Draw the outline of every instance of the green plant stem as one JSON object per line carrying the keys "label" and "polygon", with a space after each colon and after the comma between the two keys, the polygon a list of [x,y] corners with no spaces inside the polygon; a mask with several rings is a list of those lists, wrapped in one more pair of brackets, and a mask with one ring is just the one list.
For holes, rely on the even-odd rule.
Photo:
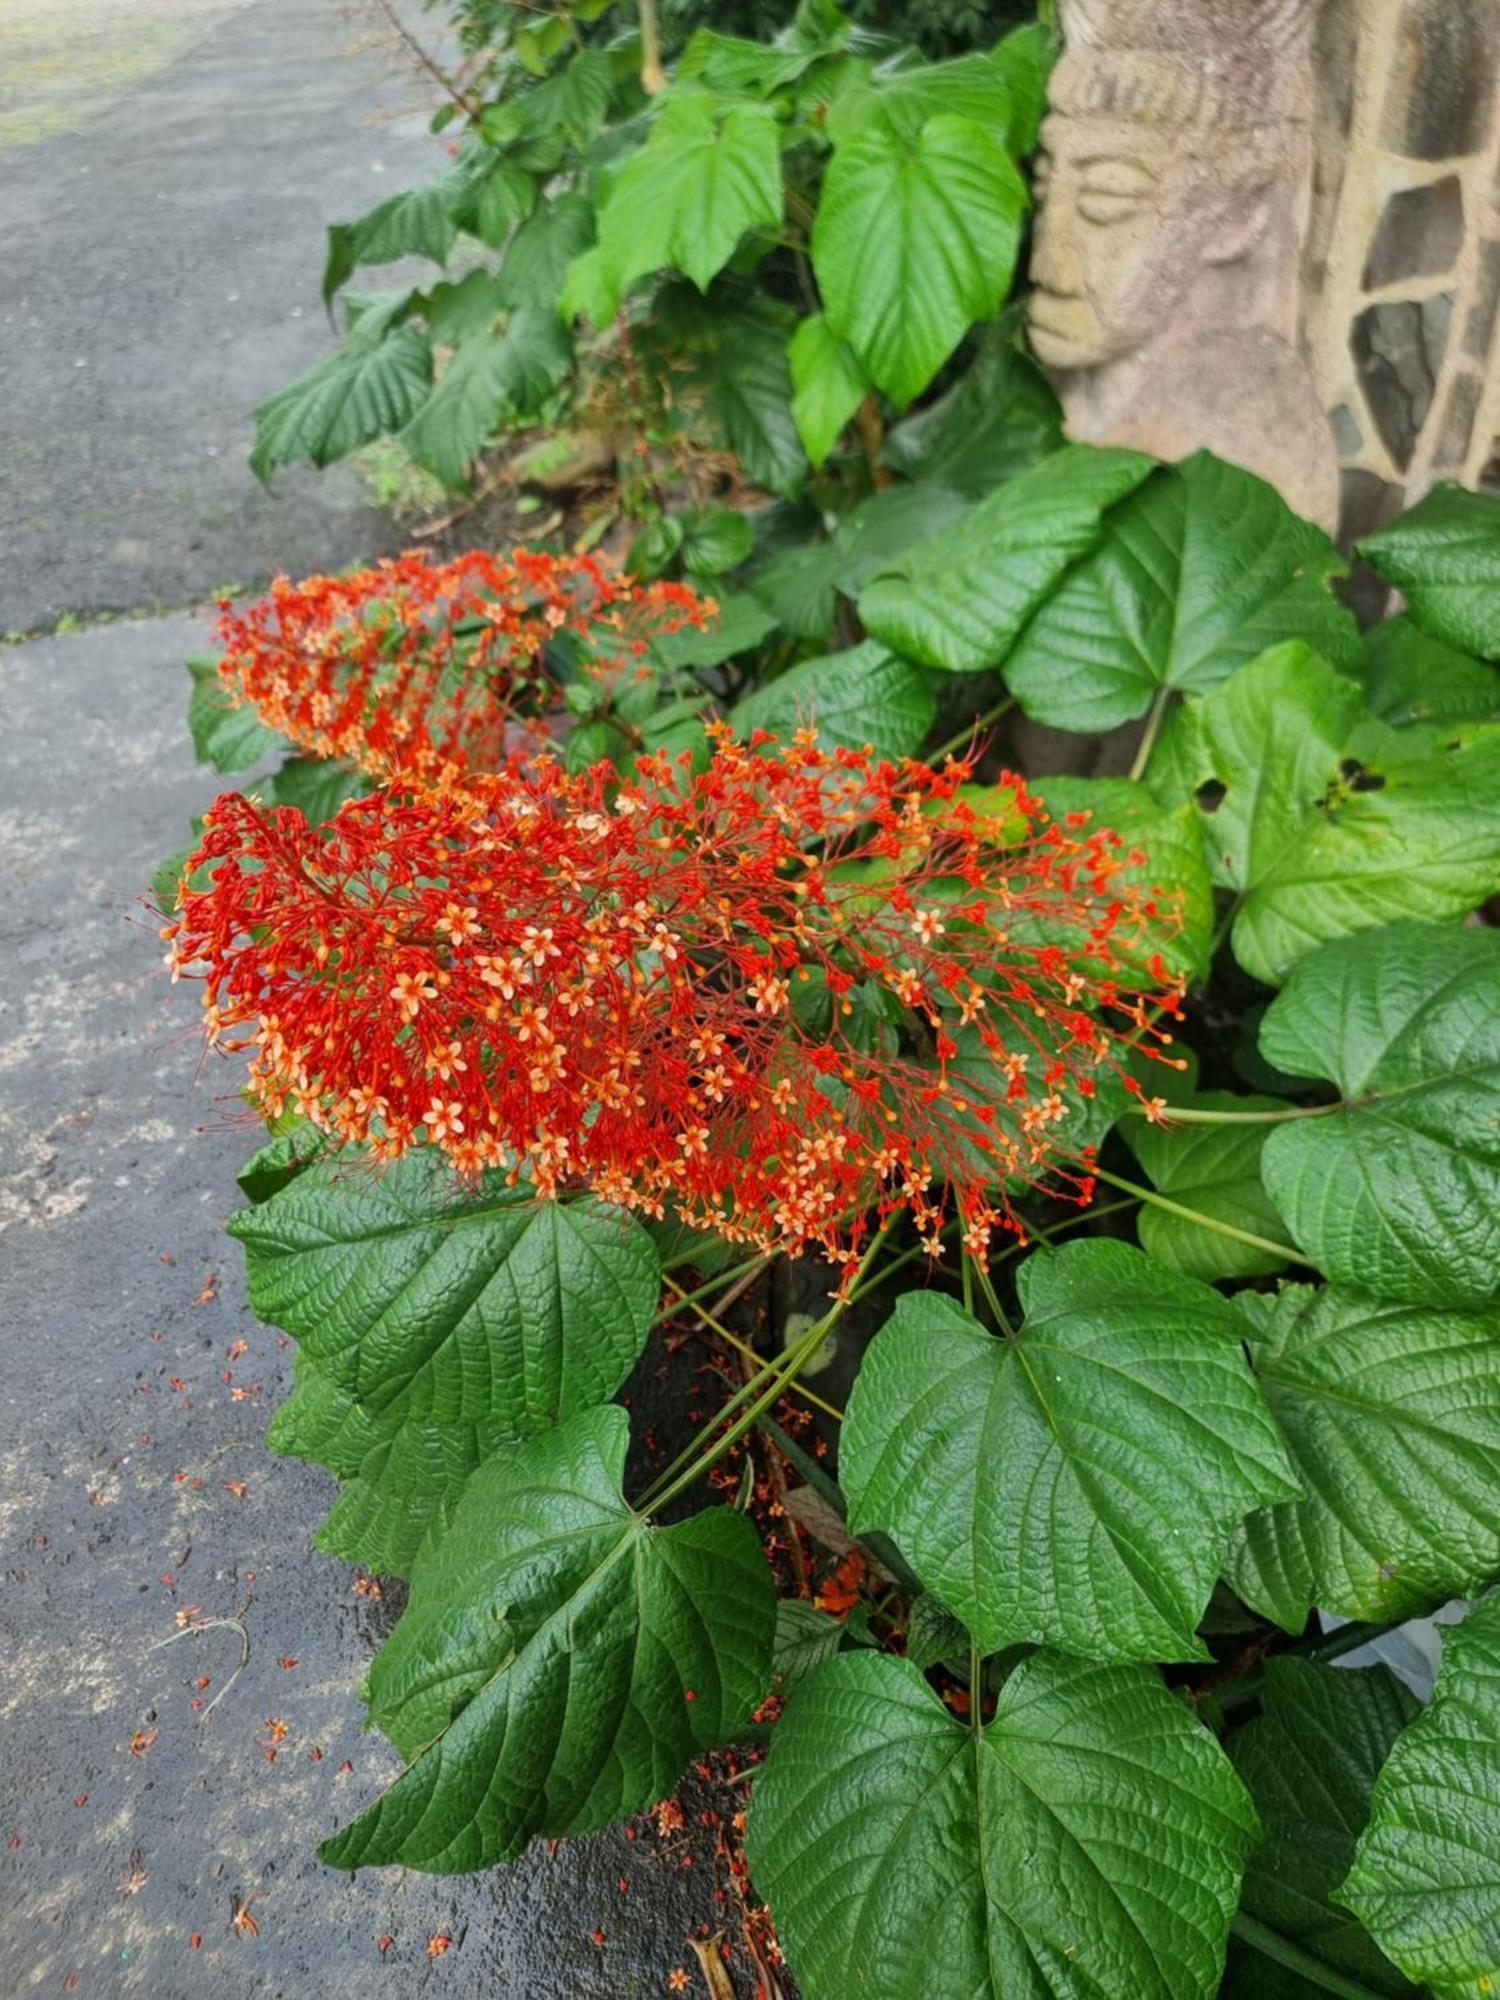
{"label": "green plant stem", "polygon": [[983,1659],[978,1643],[971,1636],[969,1661],[970,1725],[971,1733],[978,1735],[983,1733],[982,1710],[983,1670]]}
{"label": "green plant stem", "polygon": [[1121,1200],[1082,1209],[1076,1217],[1067,1218],[1053,1225],[1031,1229],[1025,1241],[1017,1241],[1005,1247],[992,1262],[1002,1264],[1040,1244],[1049,1243],[1056,1237],[1089,1221],[1124,1212],[1138,1206],[1138,1198],[1133,1196]]}
{"label": "green plant stem", "polygon": [[1001,719],[1016,705],[1014,697],[1008,695],[992,707],[974,718],[964,727],[927,755],[926,761],[935,764],[973,740],[976,734]]}
{"label": "green plant stem", "polygon": [[1129,772],[1129,778],[1133,783],[1142,780],[1147,769],[1165,719],[1172,690],[1164,686],[1157,690],[1148,713],[1144,730]]}
{"label": "green plant stem", "polygon": [[1234,1240],[1291,1263],[1306,1262],[1304,1254],[1294,1247],[1249,1232],[1176,1202],[1156,1192],[1129,1181],[1101,1168],[1094,1168],[1096,1178],[1144,1202]]}
{"label": "green plant stem", "polygon": [[[1200,1125],[1207,1126],[1273,1124],[1299,1119],[1325,1116],[1348,1108],[1343,1099],[1328,1104],[1305,1107],[1290,1106],[1274,1111],[1246,1112],[1222,1112],[1199,1108],[1178,1108],[1169,1106],[1158,1122],[1169,1128],[1174,1125]],[[1127,1107],[1125,1116],[1149,1116],[1144,1106],[1133,1103]]]}
{"label": "green plant stem", "polygon": [[1262,1955],[1295,1972],[1319,1988],[1344,2000],[1380,2000],[1371,1989],[1328,1966],[1304,1949],[1260,1921],[1241,1912],[1232,1920],[1231,1931],[1240,1941]]}
{"label": "green plant stem", "polygon": [[963,1251],[962,1258],[965,1269],[971,1268],[1000,1329],[1012,1344],[1019,1338],[1017,1332],[1001,1304],[985,1263]]}
{"label": "green plant stem", "polygon": [[[781,1396],[814,1357],[829,1333],[850,1306],[854,1284],[846,1293],[775,1362],[765,1365],[726,1405],[715,1420],[719,1424],[727,1414],[738,1412],[729,1428],[705,1449],[697,1441],[674,1460],[637,1504],[637,1513],[656,1513],[718,1462]],[[895,1224],[894,1215],[878,1230],[866,1250],[855,1274],[855,1285],[867,1271]]]}
{"label": "green plant stem", "polygon": [[[696,1305],[698,1301],[731,1285],[739,1278],[753,1275],[772,1262],[770,1255],[762,1255],[720,1273],[691,1292],[683,1292],[674,1283],[669,1286],[676,1296],[660,1309],[654,1317],[653,1325],[659,1325],[671,1319],[681,1310]],[[664,1279],[669,1281],[670,1267],[665,1267],[662,1274]]]}

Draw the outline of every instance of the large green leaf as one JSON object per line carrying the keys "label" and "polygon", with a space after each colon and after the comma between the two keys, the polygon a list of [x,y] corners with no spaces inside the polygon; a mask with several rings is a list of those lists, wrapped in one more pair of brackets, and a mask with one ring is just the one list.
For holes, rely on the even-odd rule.
{"label": "large green leaf", "polygon": [[1262,1155],[1263,1180],[1294,1238],[1326,1276],[1369,1293],[1416,1304],[1482,1305],[1500,1290],[1500,936],[1491,930],[1457,930],[1407,923],[1333,943],[1301,963],[1261,1023],[1260,1050],[1283,1074],[1331,1078],[1342,1092],[1343,1107],[1331,1115],[1293,1121],[1274,1130]]}
{"label": "large green leaf", "polygon": [[403,432],[402,440],[413,457],[451,489],[462,489],[472,464],[501,424],[534,415],[566,373],[571,361],[571,343],[566,329],[555,313],[544,307],[522,307],[513,313],[502,336],[485,329],[470,333],[457,348],[436,387]]}
{"label": "large green leaf", "polygon": [[1242,1294],[1254,1369],[1282,1430],[1305,1496],[1252,1512],[1235,1534],[1226,1575],[1242,1599],[1296,1634],[1314,1606],[1351,1618],[1387,1621],[1473,1590],[1500,1569],[1500,1523],[1491,1499],[1500,1481],[1500,1312],[1468,1313],[1379,1302],[1351,1292],[1291,1285],[1272,1298]]}
{"label": "large green leaf", "polygon": [[790,345],[789,358],[793,387],[792,412],[811,465],[821,468],[869,390],[869,380],[847,344],[832,333],[823,314],[815,314],[802,321]]}
{"label": "large green leaf", "polygon": [[1033,787],[1054,818],[1088,811],[1093,826],[1110,828],[1145,856],[1141,863],[1124,866],[1115,881],[1147,891],[1152,910],[1138,931],[1116,935],[1110,944],[1123,971],[1140,983],[1158,983],[1149,963],[1157,955],[1167,966],[1196,980],[1206,976],[1209,967],[1214,919],[1213,891],[1192,807],[1165,808],[1143,784],[1125,778],[1038,778]]}
{"label": "large green leaf", "polygon": [[1359,550],[1386,580],[1404,592],[1413,620],[1426,631],[1461,651],[1500,661],[1500,496],[1471,492],[1449,483],[1434,488],[1421,502],[1386,529],[1361,541]]}
{"label": "large green leaf", "polygon": [[[1186,1207],[1245,1232],[1276,1241],[1282,1229],[1280,1216],[1261,1183],[1260,1158],[1270,1127],[1263,1124],[1155,1124],[1134,1115],[1123,1122],[1122,1133],[1157,1191]],[[1164,1266],[1204,1280],[1268,1275],[1284,1271],[1286,1260],[1160,1208],[1143,1203],[1136,1221],[1142,1247]],[[1166,1074],[1158,1091],[1173,1107],[1239,1115],[1286,1109],[1281,1099],[1221,1092],[1177,1092]]]}
{"label": "large green leaf", "polygon": [[438,1874],[473,1869],[514,1857],[535,1835],[578,1835],[645,1806],[670,1791],[693,1754],[732,1737],[769,1689],[775,1619],[773,1579],[749,1520],[718,1507],[669,1528],[655,1529],[625,1503],[620,1488],[629,1435],[623,1411],[595,1410],[484,1465],[473,1475],[446,1531],[424,1550],[414,1567],[408,1611],[370,1670],[371,1717],[408,1760],[409,1768],[381,1798],[321,1849],[325,1861],[345,1868],[398,1862]]}
{"label": "large green leaf", "polygon": [[196,758],[221,773],[242,773],[263,762],[267,757],[288,752],[293,747],[283,736],[265,726],[249,702],[235,703],[214,659],[196,659],[186,662],[192,683],[187,720]]}
{"label": "large green leaf", "polygon": [[806,477],[807,461],[792,412],[793,388],[787,349],[792,316],[771,299],[750,297],[721,287],[707,302],[678,287],[665,302],[659,294],[656,333],[667,343],[663,369],[673,377],[674,400],[686,415],[693,435],[730,449],[754,483],[783,496],[797,493]]}
{"label": "large green leaf", "polygon": [[341,759],[291,757],[259,789],[266,802],[296,807],[313,826],[329,820],[347,800],[368,795],[373,787],[370,775]]}
{"label": "large green leaf", "polygon": [[543,201],[512,237],[499,272],[495,275],[496,295],[502,305],[510,309],[553,307],[560,298],[569,265],[588,250],[594,239],[594,211],[584,196],[565,192],[553,200]]}
{"label": "large green leaf", "polygon": [[1393,726],[1402,727],[1415,723],[1448,724],[1500,720],[1500,671],[1424,632],[1408,615],[1385,620],[1366,636],[1366,693],[1372,712]]}
{"label": "large green leaf", "polygon": [[935,482],[976,501],[1062,447],[1061,420],[1056,396],[1036,365],[996,328],[988,329],[973,363],[948,392],[894,426],[886,438],[885,461],[909,478]]}
{"label": "large green leaf", "polygon": [[1200,451],[1178,467],[1165,467],[1108,514],[1103,539],[1038,610],[1006,664],[1006,681],[1028,716],[1054,726],[1081,731],[1105,731],[1144,713],[1160,688],[1202,693],[1278,642],[1302,638],[1334,664],[1353,668],[1362,655],[1354,618],[1330,595],[1329,582],[1348,568],[1323,532],[1294,514],[1272,487],[1252,474]]}
{"label": "large green leaf", "polygon": [[[593,271],[611,311],[634,280],[650,272],[675,266],[702,290],[727,263],[747,228],[778,226],[782,215],[782,185],[777,121],[765,106],[741,103],[726,109],[707,93],[694,91],[669,98],[644,147],[627,161],[613,185],[598,220],[598,246]],[[565,301],[574,311],[586,302],[565,290]]]}
{"label": "large green leaf", "polygon": [[894,758],[915,753],[932,724],[936,704],[923,671],[890,653],[879,641],[868,640],[851,650],[803,662],[741,699],[729,717],[741,736],[759,728],[785,738],[804,726],[814,726],[827,747],[872,748],[882,757]]}
{"label": "large green leaf", "polygon": [[452,168],[431,183],[393,195],[352,223],[329,226],[328,249],[322,288],[324,303],[328,305],[358,265],[379,265],[418,255],[445,264],[457,234],[456,214],[470,192],[470,176],[460,168]]}
{"label": "large green leaf", "polygon": [[613,1394],[640,1354],[657,1304],[658,1264],[650,1238],[636,1221],[598,1201],[544,1202],[498,1173],[469,1189],[428,1149],[418,1149],[379,1172],[336,1156],[313,1164],[272,1200],[234,1215],[228,1228],[246,1247],[251,1304],[259,1316],[295,1335],[313,1365],[375,1413],[399,1403],[408,1419],[442,1424],[485,1420],[522,1435]]}
{"label": "large green leaf", "polygon": [[1004,660],[1028,618],[1073,561],[1097,542],[1102,512],[1136,487],[1152,469],[1152,461],[1136,452],[1071,444],[1037,464],[970,509],[956,525],[914,548],[867,584],[858,603],[866,629],[913,660],[959,672],[977,672]]}
{"label": "large green leaf", "polygon": [[1181,713],[1160,761],[1152,761],[1151,783],[1164,799],[1195,798],[1214,878],[1236,894],[1232,947],[1245,970],[1269,984],[1279,984],[1295,961],[1317,944],[1409,915],[1435,919],[1465,914],[1500,885],[1500,729],[1479,727],[1455,733],[1435,749],[1368,719],[1358,686],[1295,641],[1274,649]]}
{"label": "large green leaf", "polygon": [[340,349],[256,408],[257,440],[249,463],[263,481],[278,467],[306,458],[320,468],[347,455],[379,437],[402,429],[427,397],[432,379],[432,357],[427,335],[411,323],[389,327],[384,315],[359,321]]}
{"label": "large green leaf", "polygon": [[293,1394],[277,1410],[266,1435],[269,1449],[323,1464],[342,1481],[338,1497],[313,1538],[319,1549],[384,1574],[408,1575],[425,1538],[445,1526],[475,1467],[518,1439],[514,1428],[495,1422],[426,1423],[411,1418],[403,1401],[374,1412],[298,1354]]}
{"label": "large green leaf", "polygon": [[1028,195],[1012,160],[986,129],[967,118],[945,114],[929,118],[909,139],[878,125],[838,146],[826,175],[812,237],[813,260],[830,331],[848,343],[877,385],[901,407],[922,393],[972,323],[994,315],[1009,289]]}
{"label": "large green leaf", "polygon": [[992,1721],[978,1732],[954,1720],[911,1664],[871,1653],[843,1654],[819,1668],[792,1695],[753,1795],[747,1847],[750,1863],[807,1999],[814,2000],[1207,2000],[1216,1990],[1241,1869],[1258,1830],[1252,1805],[1218,1745],[1154,1676],[1138,1669],[1095,1665],[1043,1652],[1026,1659],[1002,1686]]}
{"label": "large green leaf", "polygon": [[1490,1597],[1445,1637],[1443,1660],[1430,1703],[1399,1739],[1375,1785],[1370,1823],[1359,1843],[1353,1868],[1338,1894],[1402,1970],[1428,1987],[1437,2000],[1468,2000],[1500,1990],[1500,1597]]}
{"label": "large green leaf", "polygon": [[855,1533],[874,1526],[888,1531],[926,1586],[960,1617],[987,1652],[1018,1641],[1053,1643],[1100,1660],[1207,1658],[1194,1630],[1218,1576],[1231,1529],[1251,1506],[1296,1492],[1273,1419],[1245,1361],[1239,1315],[1210,1288],[1163,1271],[1129,1246],[1096,1240],[1034,1254],[1018,1273],[1026,1321],[1015,1342],[993,1336],[945,1296],[907,1293],[866,1352],[841,1435],[840,1473]]}
{"label": "large green leaf", "polygon": [[[1393,1742],[1418,1709],[1418,1703],[1386,1668],[1343,1669],[1286,1656],[1268,1662],[1262,1715],[1229,1737],[1226,1750],[1255,1801],[1265,1838],[1248,1863],[1242,1893],[1242,1911],[1311,1953],[1320,1963],[1353,1978],[1372,1994],[1400,1996],[1413,1991],[1361,1928],[1328,1900],[1352,1863],[1356,1841],[1367,1821],[1372,1789]],[[1266,1959],[1256,1959],[1256,1972],[1269,1973]]]}

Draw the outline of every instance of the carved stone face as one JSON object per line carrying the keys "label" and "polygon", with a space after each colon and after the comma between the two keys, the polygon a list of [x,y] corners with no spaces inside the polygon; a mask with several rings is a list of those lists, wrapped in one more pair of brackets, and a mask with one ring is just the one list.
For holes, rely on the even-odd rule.
{"label": "carved stone face", "polygon": [[1031,266],[1034,289],[1030,312],[1031,342],[1045,365],[1068,370],[1096,368],[1136,349],[1162,331],[1208,270],[1244,256],[1255,239],[1265,176],[1251,172],[1242,135],[1224,134],[1219,158],[1210,158],[1201,136],[1171,125],[1053,113],[1044,122],[1036,179],[1039,210]]}

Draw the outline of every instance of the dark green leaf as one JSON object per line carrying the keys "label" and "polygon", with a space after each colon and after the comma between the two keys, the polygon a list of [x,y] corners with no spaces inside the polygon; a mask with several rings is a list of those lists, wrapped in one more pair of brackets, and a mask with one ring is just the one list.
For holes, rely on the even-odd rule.
{"label": "dark green leaf", "polygon": [[1443,483],[1388,528],[1361,541],[1360,551],[1385,579],[1404,593],[1412,618],[1423,630],[1461,651],[1500,661],[1500,495],[1467,491],[1455,485]]}
{"label": "dark green leaf", "polygon": [[237,1185],[252,1203],[263,1203],[291,1181],[299,1171],[319,1155],[328,1143],[324,1135],[311,1123],[301,1122],[264,1144],[242,1167],[237,1176]]}
{"label": "dark green leaf", "polygon": [[313,1165],[271,1201],[233,1216],[229,1231],[246,1245],[251,1302],[258,1315],[294,1335],[318,1369],[376,1412],[399,1403],[409,1419],[434,1422],[493,1421],[520,1435],[612,1395],[641,1352],[657,1303],[658,1270],[654,1248],[639,1223],[598,1201],[539,1202],[528,1187],[507,1187],[503,1173],[469,1189],[424,1148],[377,1172],[339,1157]]}
{"label": "dark green leaf", "polygon": [[495,281],[500,303],[511,309],[554,307],[560,298],[569,265],[588,250],[594,239],[594,211],[581,195],[566,193],[541,203],[513,236]]}
{"label": "dark green leaf", "polygon": [[651,655],[667,668],[709,668],[759,646],[776,627],[776,616],[749,593],[737,592],[718,598],[719,617],[702,629],[688,626],[673,634],[660,636],[651,642]]}
{"label": "dark green leaf", "polygon": [[1264,1057],[1290,1075],[1328,1077],[1338,1084],[1346,1105],[1333,1115],[1294,1121],[1275,1129],[1262,1155],[1263,1180],[1296,1241],[1328,1277],[1369,1293],[1417,1304],[1483,1305],[1500,1290],[1500,936],[1492,930],[1455,930],[1407,923],[1330,944],[1300,964],[1261,1024]]}
{"label": "dark green leaf", "polygon": [[1351,1292],[1289,1285],[1274,1300],[1247,1294],[1239,1302],[1249,1322],[1252,1364],[1282,1430],[1306,1497],[1256,1511],[1237,1530],[1226,1574],[1242,1599],[1296,1634],[1315,1605],[1345,1617],[1385,1622],[1472,1591],[1500,1569],[1500,1528],[1490,1499],[1500,1478],[1500,1315],[1383,1304]]}
{"label": "dark green leaf", "polygon": [[700,577],[715,577],[735,568],[749,559],[754,547],[754,528],[749,516],[735,508],[702,508],[684,517],[683,562],[690,574]]}
{"label": "dark green leaf", "polygon": [[773,1680],[776,1692],[784,1694],[807,1677],[812,1670],[837,1653],[844,1637],[844,1626],[839,1620],[800,1599],[783,1599],[777,1603],[773,1666]]}
{"label": "dark green leaf", "polygon": [[299,379],[261,404],[256,411],[257,441],[250,463],[264,481],[276,467],[304,459],[322,467],[389,433],[401,430],[426,398],[431,384],[432,364],[428,336],[417,326],[402,324],[378,339],[361,321],[341,348]]}
{"label": "dark green leaf", "polygon": [[869,631],[913,660],[959,672],[977,672],[1000,662],[1010,650],[1028,617],[1074,560],[1097,542],[1102,512],[1125,496],[1152,471],[1152,461],[1135,452],[1070,445],[1034,466],[970,509],[955,527],[913,549],[867,585],[860,598],[860,614]]}
{"label": "dark green leaf", "polygon": [[1415,1700],[1386,1668],[1343,1669],[1285,1656],[1268,1662],[1263,1715],[1231,1735],[1225,1747],[1256,1805],[1266,1837],[1247,1865],[1242,1910],[1378,1995],[1403,1996],[1413,1990],[1357,1924],[1328,1900],[1348,1871],[1358,1837],[1368,1819],[1371,1791],[1393,1742],[1419,1708]]}
{"label": "dark green leaf", "polygon": [[925,1584],[966,1624],[986,1652],[1020,1641],[1057,1644],[1102,1660],[1207,1658],[1194,1630],[1219,1573],[1231,1529],[1252,1505],[1296,1492],[1276,1426],[1244,1359],[1240,1318],[1211,1288],[1164,1272],[1129,1246],[1097,1240],[1033,1254],[1017,1278],[1027,1322],[1015,1343],[992,1336],[949,1299],[933,1294],[905,1294],[866,1354],[847,1409],[839,1469],[855,1533],[873,1525],[888,1530]]}
{"label": "dark green leaf", "polygon": [[1442,1664],[1428,1708],[1403,1732],[1375,1784],[1371,1818],[1339,1897],[1408,1976],[1427,1985],[1437,2000],[1469,2000],[1500,1987],[1500,1597],[1491,1596],[1445,1637]]}
{"label": "dark green leaf", "polygon": [[895,426],[886,437],[885,461],[908,477],[942,484],[972,501],[980,499],[1060,448],[1063,443],[1059,407],[1052,389],[1032,360],[992,329],[973,364],[943,396]]}
{"label": "dark green leaf", "polygon": [[437,1873],[460,1872],[514,1857],[535,1835],[576,1836],[667,1794],[693,1754],[730,1738],[769,1689],[775,1612],[772,1578],[749,1520],[717,1507],[667,1529],[651,1528],[620,1496],[629,1425],[622,1410],[584,1412],[559,1429],[489,1461],[473,1475],[445,1533],[431,1541],[414,1566],[409,1609],[371,1668],[371,1717],[409,1761],[409,1769],[382,1798],[320,1851],[339,1868],[399,1863]]}
{"label": "dark green leaf", "polygon": [[1024,1661],[1002,1687],[993,1719],[979,1734],[955,1721],[909,1663],[862,1651],[830,1660],[793,1694],[752,1797],[748,1859],[808,2000],[1100,2000],[1206,2000],[1216,1989],[1241,1869],[1258,1830],[1249,1799],[1217,1744],[1152,1674],[1038,1654]]}
{"label": "dark green leaf", "polygon": [[970,1650],[970,1639],[966,1628],[929,1592],[924,1591],[913,1600],[909,1614],[905,1658],[923,1672],[943,1662],[963,1663],[967,1667]]}
{"label": "dark green leaf", "polygon": [[935,702],[921,670],[898,658],[876,641],[867,641],[852,650],[805,661],[743,698],[729,714],[737,733],[743,736],[759,728],[786,740],[800,727],[815,726],[825,747],[873,748],[880,757],[895,758],[914,753],[932,725]]}
{"label": "dark green leaf", "polygon": [[437,385],[401,435],[413,458],[453,490],[463,489],[470,466],[502,424],[535,415],[570,367],[572,346],[566,329],[554,313],[540,306],[515,310],[502,337],[486,329],[469,334],[454,352]]}
{"label": "dark green leaf", "polygon": [[261,791],[269,803],[296,807],[313,826],[325,822],[349,799],[367,796],[374,788],[374,781],[369,774],[343,761],[293,757],[282,765]]}
{"label": "dark green leaf", "polygon": [[967,118],[945,115],[930,118],[908,139],[876,126],[840,145],[827,172],[812,237],[813,260],[830,330],[850,346],[876,384],[903,408],[926,387],[973,323],[994,315],[1009,289],[1028,195],[1013,162],[987,130]]}
{"label": "dark green leaf", "polygon": [[1395,727],[1419,723],[1460,724],[1500,719],[1500,672],[1422,631],[1407,615],[1386,620],[1367,635],[1365,677],[1368,702],[1375,715]]}
{"label": "dark green leaf", "polygon": [[331,226],[322,292],[326,306],[358,266],[390,263],[415,255],[445,264],[457,233],[456,214],[468,192],[468,177],[458,169],[452,169],[432,183],[394,195],[352,223]]}
{"label": "dark green leaf", "polygon": [[1006,664],[1006,681],[1028,715],[1049,725],[1080,731],[1105,731],[1144,713],[1159,688],[1202,692],[1221,683],[1239,666],[1288,638],[1304,640],[1336,666],[1354,668],[1361,657],[1358,627],[1329,591],[1330,580],[1348,569],[1322,531],[1296,516],[1271,486],[1246,471],[1200,451],[1178,467],[1164,467],[1108,514],[1102,541],[1040,607]]}

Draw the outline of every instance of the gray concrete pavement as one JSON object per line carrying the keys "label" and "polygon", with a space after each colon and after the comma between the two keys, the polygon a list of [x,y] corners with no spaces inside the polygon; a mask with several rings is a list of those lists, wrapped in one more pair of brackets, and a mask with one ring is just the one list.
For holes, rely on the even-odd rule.
{"label": "gray concrete pavement", "polygon": [[268,496],[246,465],[254,404],[322,357],[332,340],[318,296],[324,229],[433,172],[443,149],[426,131],[433,91],[371,28],[372,9],[356,0],[4,0],[0,27],[0,632],[42,628],[63,613],[185,604],[230,583],[350,563],[395,543],[350,469],[282,471]]}
{"label": "gray concrete pavement", "polygon": [[[339,1876],[316,1861],[315,1842],[370,1798],[397,1766],[381,1739],[361,1734],[357,1687],[396,1607],[357,1593],[353,1571],[310,1547],[334,1484],[318,1469],[265,1453],[263,1428],[290,1383],[290,1345],[249,1316],[239,1251],[221,1233],[254,1132],[236,1120],[231,1069],[197,1062],[195,994],[169,984],[141,887],[217,787],[192,761],[183,726],[186,656],[204,647],[203,622],[181,615],[0,649],[0,1615],[0,1993],[190,2000],[363,2000],[371,1992],[494,2000],[620,2000],[667,1993],[667,1975],[684,1965],[703,1992],[687,1933],[722,1921],[711,1832],[696,1820],[666,1843],[613,1831],[479,1877],[437,1880],[395,1870]],[[240,1652],[232,1630],[174,1640],[185,1608],[232,1615],[250,1595],[250,1663],[207,1722],[197,1707],[221,1690]],[[250,1897],[258,1936],[235,1930],[235,1910]],[[445,1935],[453,1949],[429,1959],[429,1940]]]}

